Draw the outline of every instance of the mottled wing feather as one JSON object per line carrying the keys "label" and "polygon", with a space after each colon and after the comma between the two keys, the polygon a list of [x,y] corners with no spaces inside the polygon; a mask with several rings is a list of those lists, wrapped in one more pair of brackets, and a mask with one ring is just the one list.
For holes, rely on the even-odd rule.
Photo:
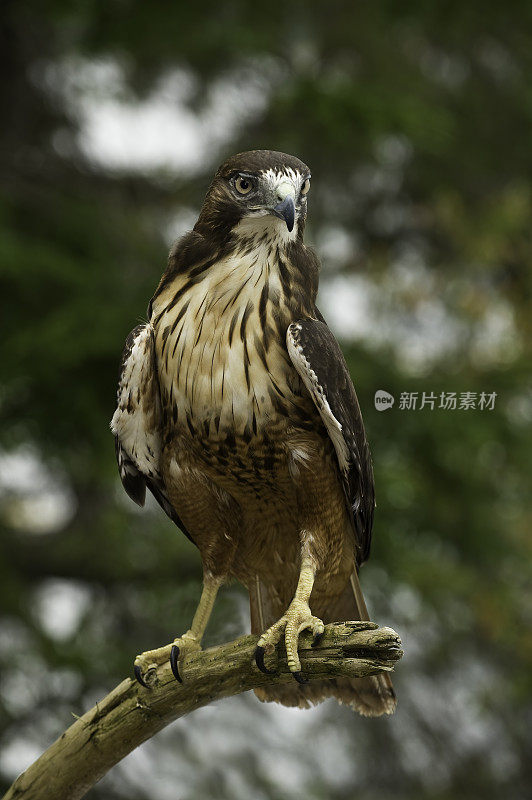
{"label": "mottled wing feather", "polygon": [[347,500],[351,509],[357,537],[357,560],[359,564],[369,557],[374,507],[374,484],[371,457],[356,393],[344,358],[336,339],[318,312],[320,319],[306,318],[291,324],[287,332],[287,346],[290,358],[311,396],[334,446]]}
{"label": "mottled wing feather", "polygon": [[110,426],[115,436],[115,448],[120,477],[126,492],[138,505],[143,506],[147,487],[168,516],[188,535],[167,496],[160,470],[161,442],[161,417],[153,329],[150,323],[137,326],[127,337],[122,356],[117,396],[117,407]]}
{"label": "mottled wing feather", "polygon": [[115,436],[115,452],[121,481],[126,492],[131,499],[141,507],[145,505],[146,487],[145,477],[139,471],[127,454],[121,444],[118,436]]}

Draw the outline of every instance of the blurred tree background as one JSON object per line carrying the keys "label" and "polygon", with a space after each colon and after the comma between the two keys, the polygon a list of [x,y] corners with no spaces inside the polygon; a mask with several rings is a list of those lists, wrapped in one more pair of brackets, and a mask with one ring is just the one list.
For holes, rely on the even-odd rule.
{"label": "blurred tree background", "polygon": [[[126,334],[143,316],[173,238],[192,226],[214,168],[229,153],[263,147],[295,153],[314,171],[307,237],[323,259],[321,307],[345,347],[365,418],[374,458],[378,501],[372,558],[361,574],[374,618],[402,635],[407,652],[395,678],[400,701],[394,719],[365,721],[331,702],[307,713],[262,705],[251,695],[221,702],[180,721],[135,752],[88,794],[89,798],[206,798],[411,799],[526,798],[532,784],[531,421],[532,5],[528,2],[318,2],[278,4],[232,0],[186,4],[151,1],[4,0],[1,13],[0,244],[1,335],[0,580],[0,774],[4,789],[67,725],[129,673],[136,652],[168,641],[187,626],[201,587],[200,557],[155,506],[138,511],[119,486],[108,424],[113,412],[118,360]],[[399,409],[401,392],[497,392],[494,410]],[[213,645],[247,630],[246,598],[237,585],[221,594],[206,640]],[[391,411],[375,411],[373,397],[382,388],[397,399]]]}

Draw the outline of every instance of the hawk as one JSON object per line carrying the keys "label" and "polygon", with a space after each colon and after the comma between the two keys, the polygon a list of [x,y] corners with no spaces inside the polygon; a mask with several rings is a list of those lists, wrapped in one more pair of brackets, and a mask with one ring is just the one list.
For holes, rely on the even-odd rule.
{"label": "hawk", "polygon": [[224,162],[213,177],[196,225],[171,248],[168,264],[148,308],[148,320],[130,333],[123,353],[116,411],[111,422],[121,480],[130,498],[143,506],[147,487],[166,513],[200,550],[203,568],[203,590],[190,629],[168,646],[141,654],[135,661],[135,674],[142,685],[148,669],[169,658],[176,679],[182,680],[178,662],[198,649],[220,585],[234,577],[249,591],[252,633],[260,634],[255,656],[258,668],[268,672],[264,657],[283,639],[294,682],[255,690],[260,699],[303,708],[331,696],[369,717],[394,712],[396,701],[390,678],[383,674],[366,678],[308,681],[301,673],[297,637],[306,628],[319,638],[327,622],[369,618],[358,580],[358,568],[369,556],[374,506],[374,486],[370,453],[357,397],[340,347],[316,306],[319,266],[317,256],[303,241],[310,181],[310,169],[296,157],[265,149],[237,154]]}

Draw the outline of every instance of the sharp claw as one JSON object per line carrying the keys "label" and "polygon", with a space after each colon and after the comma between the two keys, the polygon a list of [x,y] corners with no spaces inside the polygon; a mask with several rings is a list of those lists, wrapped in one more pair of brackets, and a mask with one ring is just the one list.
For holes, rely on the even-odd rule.
{"label": "sharp claw", "polygon": [[180,677],[178,662],[180,650],[177,645],[173,645],[171,649],[170,660],[170,664],[173,674],[175,678],[179,683],[183,683],[181,676]]}
{"label": "sharp claw", "polygon": [[255,661],[257,666],[259,670],[265,674],[275,674],[275,670],[271,670],[266,667],[264,662],[265,648],[257,645],[255,652]]}
{"label": "sharp claw", "polygon": [[137,681],[140,685],[146,688],[149,688],[145,681],[143,679],[141,669],[139,665],[135,664],[134,667],[134,674]]}
{"label": "sharp claw", "polygon": [[309,683],[308,679],[307,679],[302,675],[301,671],[297,671],[292,673],[293,676],[298,683],[302,685]]}
{"label": "sharp claw", "polygon": [[311,647],[315,647],[318,646],[322,639],[324,635],[324,631],[321,632],[314,635],[313,640]]}

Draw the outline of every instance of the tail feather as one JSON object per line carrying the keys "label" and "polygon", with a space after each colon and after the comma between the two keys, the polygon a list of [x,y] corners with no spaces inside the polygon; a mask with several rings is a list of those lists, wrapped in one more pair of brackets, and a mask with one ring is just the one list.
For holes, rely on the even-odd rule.
{"label": "tail feather", "polygon": [[[372,717],[394,713],[396,705],[396,697],[390,677],[385,673],[361,678],[341,678],[318,681],[312,681],[308,684],[290,683],[256,689],[255,693],[260,700],[278,702],[284,705],[307,708],[329,697],[334,697],[338,702],[348,705],[362,715]],[[366,620],[370,619],[357,574],[354,572],[343,593],[325,608],[312,607],[312,611],[326,623],[350,620]],[[290,600],[279,596],[275,590],[260,582],[257,577],[256,583],[250,590],[251,627],[253,633],[259,634],[276,621],[284,612]]]}

